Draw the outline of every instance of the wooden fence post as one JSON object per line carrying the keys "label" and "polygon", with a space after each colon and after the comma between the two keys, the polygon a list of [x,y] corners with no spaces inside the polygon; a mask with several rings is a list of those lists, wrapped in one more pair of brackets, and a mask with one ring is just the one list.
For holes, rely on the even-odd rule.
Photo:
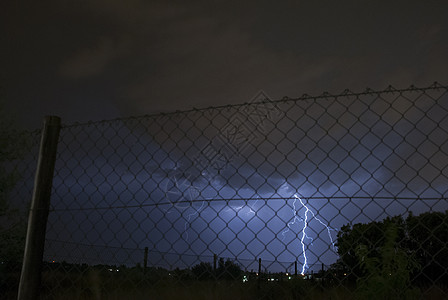
{"label": "wooden fence post", "polygon": [[215,276],[216,276],[217,264],[217,256],[215,253],[213,256],[213,271]]}
{"label": "wooden fence post", "polygon": [[144,268],[143,270],[145,274],[146,272],[147,267],[148,253],[148,247],[145,247],[144,252],[144,261],[143,268]]}
{"label": "wooden fence post", "polygon": [[41,272],[47,222],[49,210],[52,185],[59,135],[61,124],[60,118],[55,116],[48,116],[44,118],[44,122],[40,144],[40,146],[31,205],[29,214],[24,256],[18,292],[18,299],[23,300],[38,299],[40,290],[41,278]]}

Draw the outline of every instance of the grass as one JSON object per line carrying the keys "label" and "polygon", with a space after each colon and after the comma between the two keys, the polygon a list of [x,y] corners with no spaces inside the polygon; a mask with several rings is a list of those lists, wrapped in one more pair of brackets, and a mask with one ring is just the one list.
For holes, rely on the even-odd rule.
{"label": "grass", "polygon": [[[272,282],[252,280],[248,282],[218,280],[200,281],[192,279],[182,279],[173,277],[155,278],[148,274],[142,277],[141,274],[117,274],[96,270],[91,270],[84,272],[68,272],[52,270],[44,272],[42,280],[43,286],[40,299],[50,300],[73,300],[77,299],[94,300],[100,299],[115,300],[122,299],[153,300],[208,300],[212,299],[221,300],[283,299],[287,300],[304,299],[330,299],[353,300],[358,299],[358,290],[355,284],[351,284],[347,282],[336,284],[305,280],[298,278],[291,280]],[[420,299],[448,299],[448,286],[431,285],[424,287],[420,287]],[[16,288],[0,297],[2,299],[17,299]]]}

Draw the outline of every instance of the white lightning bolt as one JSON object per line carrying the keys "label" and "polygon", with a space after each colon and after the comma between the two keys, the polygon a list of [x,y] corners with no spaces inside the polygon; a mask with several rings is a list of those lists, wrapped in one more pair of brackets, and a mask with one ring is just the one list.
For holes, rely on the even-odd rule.
{"label": "white lightning bolt", "polygon": [[193,207],[194,212],[188,215],[187,218],[187,219],[184,225],[184,234],[186,235],[185,240],[186,241],[188,241],[188,237],[189,237],[187,229],[188,224],[190,223],[191,217],[192,217],[197,214],[199,215],[200,210],[202,209],[205,203],[205,201],[202,201],[201,205],[196,211]]}
{"label": "white lightning bolt", "polygon": [[299,199],[301,203],[306,209],[304,216],[304,225],[302,231],[302,236],[301,240],[302,248],[302,252],[304,256],[304,261],[301,274],[304,275],[305,268],[308,266],[307,263],[307,258],[306,254],[305,247],[304,239],[306,235],[306,229],[308,225],[308,212],[310,211],[308,207],[304,205],[301,198],[297,198]]}
{"label": "white lightning bolt", "polygon": [[[287,229],[282,232],[283,238],[284,239],[286,233],[292,229],[291,226],[295,224],[297,220],[303,222],[302,235],[300,240],[302,248],[302,252],[304,257],[304,262],[302,268],[301,274],[304,275],[306,270],[308,266],[308,260],[306,252],[305,238],[310,239],[312,244],[313,239],[307,235],[308,222],[308,213],[311,213],[312,217],[326,228],[332,245],[335,250],[335,245],[333,239],[331,235],[331,231],[336,231],[336,230],[323,223],[320,219],[316,217],[315,213],[306,205],[300,197],[295,194],[294,196],[295,198],[293,204],[293,214],[294,216],[292,221],[287,223]],[[304,216],[303,218],[297,215],[298,214],[298,210],[295,205],[298,199],[300,203],[305,210]]]}
{"label": "white lightning bolt", "polygon": [[245,208],[249,209],[247,210],[249,211],[245,212],[246,216],[249,216],[249,214],[256,214],[255,210],[255,206],[259,200],[259,195],[256,195],[256,199],[254,203],[251,206],[248,201],[249,200],[245,200],[247,204],[234,207],[233,208],[229,207],[228,208],[224,210],[224,212],[237,211],[237,214],[239,214],[239,211],[244,209]]}
{"label": "white lightning bolt", "polygon": [[[200,189],[193,185],[192,175],[188,173],[177,171],[177,168],[174,168],[177,172],[167,178],[165,186],[165,194],[168,201],[172,203],[172,205],[169,209],[165,210],[165,214],[173,213],[172,209],[176,207],[178,212],[185,209],[185,213],[189,208],[193,210],[193,212],[188,214],[185,222],[184,227],[185,241],[187,241],[189,236],[187,229],[188,225],[193,217],[199,214],[205,204],[205,198],[201,203],[200,207],[197,210],[193,205],[193,201],[198,199],[201,195]],[[179,205],[179,203],[184,203],[186,202],[189,201],[189,207]],[[169,186],[171,182],[172,186]],[[182,211],[181,215],[184,213]]]}

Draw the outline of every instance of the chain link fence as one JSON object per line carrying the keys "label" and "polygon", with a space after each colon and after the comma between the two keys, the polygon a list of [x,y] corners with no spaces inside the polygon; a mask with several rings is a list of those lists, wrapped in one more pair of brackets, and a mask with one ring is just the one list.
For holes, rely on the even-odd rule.
{"label": "chain link fence", "polygon": [[41,299],[277,299],[448,298],[448,134],[448,87],[435,84],[426,88],[393,89],[355,93],[347,90],[338,95],[304,96],[297,99],[272,100],[262,92],[249,103],[81,124],[63,125],[60,134],[45,245]]}

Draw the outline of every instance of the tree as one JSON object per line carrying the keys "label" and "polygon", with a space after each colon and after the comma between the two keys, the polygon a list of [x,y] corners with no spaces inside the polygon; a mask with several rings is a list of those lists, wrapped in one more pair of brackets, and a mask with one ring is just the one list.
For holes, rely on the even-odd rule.
{"label": "tree", "polygon": [[30,145],[28,136],[26,132],[15,128],[14,124],[5,114],[0,105],[0,285],[8,285],[8,274],[20,271],[20,264],[22,259],[23,253],[26,230],[26,224],[20,214],[18,208],[13,206],[10,200],[10,194],[20,176],[19,172],[15,168],[16,162],[22,158],[28,150]]}
{"label": "tree", "polygon": [[364,245],[368,252],[369,257],[379,257],[381,249],[385,242],[385,233],[387,228],[390,224],[394,224],[397,228],[398,234],[397,242],[400,243],[404,235],[403,226],[403,219],[399,217],[388,218],[380,222],[371,222],[366,224],[344,225],[338,233],[336,246],[338,247],[338,251],[342,264],[349,270],[347,274],[349,279],[355,280],[361,277],[366,273],[356,253],[358,245]]}
{"label": "tree", "polygon": [[228,259],[224,261],[224,258],[219,258],[218,263],[218,268],[214,271],[210,263],[202,262],[196,265],[192,268],[192,272],[197,279],[204,280],[219,279],[232,280],[239,279],[242,274],[241,267],[237,264]]}
{"label": "tree", "polygon": [[[400,216],[385,219],[379,222],[371,222],[366,224],[344,225],[338,233],[337,241],[338,253],[342,263],[348,271],[348,277],[352,280],[363,278],[370,273],[365,262],[366,257],[370,262],[375,261],[379,271],[387,268],[386,264],[391,261],[395,263],[395,267],[399,268],[400,257],[406,257],[409,263],[406,267],[409,271],[414,281],[432,283],[437,281],[442,282],[448,279],[445,271],[448,267],[448,211],[446,212],[427,212],[415,217],[411,212],[405,220]],[[394,228],[393,238],[394,259],[387,260],[385,254],[385,247],[390,247],[386,234],[390,228]],[[415,265],[419,265],[418,269],[414,268]],[[415,258],[415,264],[412,263]]]}
{"label": "tree", "polygon": [[217,277],[221,279],[232,280],[238,279],[241,276],[242,272],[241,267],[237,264],[228,259],[225,262],[223,258],[220,258],[218,262]]}
{"label": "tree", "polygon": [[448,270],[448,211],[444,212],[430,212],[424,213],[418,216],[411,214],[406,218],[406,222],[408,235],[408,243],[406,248],[414,253],[421,266],[421,272],[415,275],[418,281],[431,283],[437,281],[444,282],[448,282],[448,275],[445,270]]}
{"label": "tree", "polygon": [[14,186],[20,176],[14,168],[14,162],[21,159],[30,148],[29,137],[27,136],[27,132],[18,129],[14,126],[14,122],[7,116],[5,114],[0,102],[0,215],[1,217],[5,216],[11,212],[11,207],[7,197],[9,193]]}
{"label": "tree", "polygon": [[364,244],[360,244],[356,249],[356,255],[359,260],[364,271],[364,275],[357,280],[359,297],[366,299],[418,299],[420,295],[418,288],[411,288],[411,272],[419,267],[414,257],[401,248],[396,247],[396,243],[398,234],[398,227],[393,223],[389,223],[384,233],[385,241],[380,250],[380,257],[370,256],[368,248]]}
{"label": "tree", "polygon": [[195,277],[196,278],[200,280],[209,280],[214,278],[213,274],[213,270],[211,265],[210,263],[202,262],[192,267],[192,272]]}

